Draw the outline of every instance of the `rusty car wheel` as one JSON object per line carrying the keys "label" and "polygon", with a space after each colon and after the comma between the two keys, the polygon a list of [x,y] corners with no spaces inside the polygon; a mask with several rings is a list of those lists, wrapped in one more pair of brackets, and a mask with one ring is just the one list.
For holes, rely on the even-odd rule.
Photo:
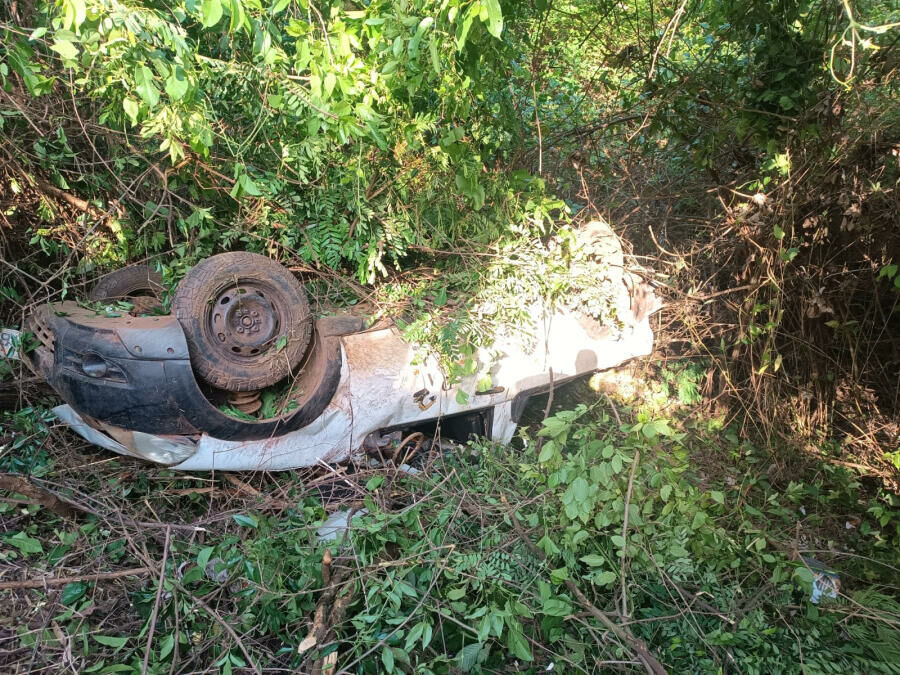
{"label": "rusty car wheel", "polygon": [[290,375],[306,353],[311,337],[312,319],[307,298],[302,286],[288,270],[265,256],[244,252],[230,252],[211,257],[192,268],[178,286],[173,299],[173,312],[181,324],[188,342],[192,366],[199,376],[217,388],[229,391],[254,391],[270,385]]}
{"label": "rusty car wheel", "polygon": [[147,296],[158,299],[160,298],[164,289],[162,275],[149,265],[139,264],[122,268],[103,276],[92,290],[89,297],[93,301],[107,301],[128,298],[138,296]]}

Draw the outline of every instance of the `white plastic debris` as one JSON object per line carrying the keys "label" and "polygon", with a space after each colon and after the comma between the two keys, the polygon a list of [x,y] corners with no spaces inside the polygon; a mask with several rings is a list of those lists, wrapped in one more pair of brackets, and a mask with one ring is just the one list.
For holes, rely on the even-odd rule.
{"label": "white plastic debris", "polygon": [[809,568],[813,575],[813,582],[810,600],[814,604],[818,604],[822,597],[837,599],[840,586],[840,579],[837,573],[827,568],[825,564],[815,558],[804,556],[800,556],[803,563]]}
{"label": "white plastic debris", "polygon": [[20,358],[19,348],[21,336],[20,332],[15,329],[0,329],[0,359],[19,360]]}
{"label": "white plastic debris", "polygon": [[355,511],[351,511],[346,509],[337,511],[329,516],[326,520],[317,530],[317,539],[321,542],[334,540],[350,527],[352,520],[364,515],[368,514],[368,510],[364,508]]}

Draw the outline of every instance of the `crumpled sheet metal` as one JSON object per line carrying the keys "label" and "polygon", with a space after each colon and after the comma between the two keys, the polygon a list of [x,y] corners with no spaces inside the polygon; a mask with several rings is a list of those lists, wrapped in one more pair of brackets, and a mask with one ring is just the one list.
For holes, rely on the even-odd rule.
{"label": "crumpled sheet metal", "polygon": [[[512,417],[512,403],[516,394],[617,365],[652,351],[653,335],[646,317],[616,334],[565,310],[549,315],[538,314],[531,332],[538,337],[533,349],[525,350],[516,337],[498,340],[491,351],[502,354],[490,371],[494,387],[488,394],[475,395],[478,373],[463,380],[459,385],[444,389],[445,379],[435,358],[420,358],[415,346],[405,341],[394,327],[348,335],[341,338],[343,355],[341,378],[337,391],[322,415],[304,428],[269,439],[249,441],[231,441],[202,435],[196,443],[189,437],[163,437],[109,428],[102,434],[68,409],[59,417],[89,441],[125,455],[140,457],[184,470],[279,470],[344,461],[360,448],[367,435],[382,428],[413,424],[451,415],[490,408],[494,408],[492,438],[503,443],[511,439],[517,426]],[[466,403],[457,402],[458,388],[469,394]],[[482,354],[481,363],[491,363],[487,354]]]}
{"label": "crumpled sheet metal", "polygon": [[155,435],[122,429],[93,420],[89,423],[70,406],[66,404],[52,409],[58,419],[66,424],[74,431],[91,443],[123,455],[151,461],[156,463],[170,465],[182,462],[196,451],[197,443],[188,437]]}

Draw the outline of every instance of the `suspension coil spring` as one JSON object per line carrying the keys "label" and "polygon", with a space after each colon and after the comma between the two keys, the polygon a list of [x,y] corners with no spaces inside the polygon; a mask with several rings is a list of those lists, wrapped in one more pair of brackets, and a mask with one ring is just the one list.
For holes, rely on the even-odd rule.
{"label": "suspension coil spring", "polygon": [[233,392],[229,393],[228,401],[230,405],[244,413],[249,415],[257,412],[262,406],[260,390],[248,392]]}

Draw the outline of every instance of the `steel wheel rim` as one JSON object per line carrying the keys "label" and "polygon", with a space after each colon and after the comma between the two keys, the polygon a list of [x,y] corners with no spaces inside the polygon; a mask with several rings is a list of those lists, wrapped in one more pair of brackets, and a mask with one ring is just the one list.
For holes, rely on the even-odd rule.
{"label": "steel wheel rim", "polygon": [[217,346],[221,354],[232,360],[245,361],[260,357],[273,349],[286,319],[276,304],[272,303],[269,298],[277,294],[270,285],[258,280],[239,279],[218,290],[211,298],[204,326],[211,339],[211,343]]}

